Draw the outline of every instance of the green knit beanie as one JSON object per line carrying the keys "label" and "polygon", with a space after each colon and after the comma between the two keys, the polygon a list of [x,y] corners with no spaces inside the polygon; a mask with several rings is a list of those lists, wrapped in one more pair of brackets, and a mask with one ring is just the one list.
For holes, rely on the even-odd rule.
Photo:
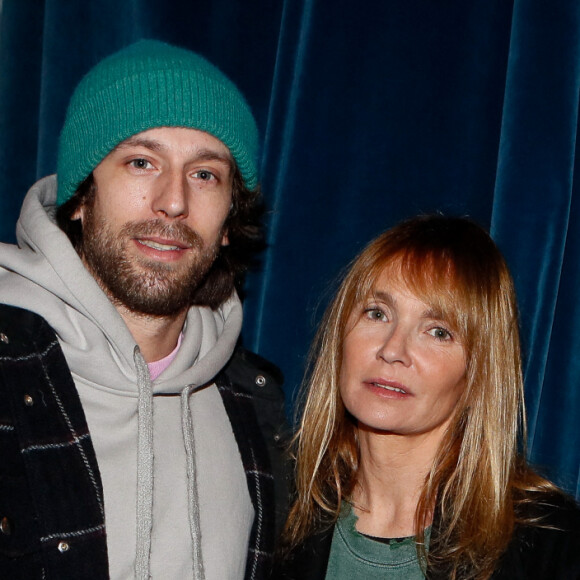
{"label": "green knit beanie", "polygon": [[64,203],[73,195],[78,186],[116,145],[139,132],[162,126],[195,128],[204,131],[216,137],[228,147],[239,168],[247,188],[254,189],[257,185],[258,130],[246,100],[232,82],[214,66],[202,57],[188,50],[151,40],[142,40],[102,60],[82,79],[71,98],[59,143],[57,167],[58,192],[57,205]]}

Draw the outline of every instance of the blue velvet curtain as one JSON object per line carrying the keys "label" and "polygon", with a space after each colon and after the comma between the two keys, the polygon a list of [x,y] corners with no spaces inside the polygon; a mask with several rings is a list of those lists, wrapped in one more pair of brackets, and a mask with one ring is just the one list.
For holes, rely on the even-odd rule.
{"label": "blue velvet curtain", "polygon": [[471,216],[490,229],[507,258],[516,281],[521,310],[531,459],[563,486],[580,497],[580,433],[575,424],[580,413],[580,309],[575,298],[580,279],[580,218],[575,177],[580,85],[580,3],[576,0],[376,0],[363,3],[352,0],[253,0],[167,0],[163,3],[145,0],[68,2],[56,0],[0,0],[0,156],[4,169],[0,185],[0,240],[11,241],[21,199],[35,179],[54,171],[57,139],[69,95],[83,73],[102,57],[142,37],[157,38],[198,50],[223,69],[247,95],[263,135],[262,184],[268,207],[268,242],[260,269],[250,275],[246,291],[244,338],[246,345],[276,362],[286,374],[289,413],[302,374],[309,342],[341,269],[373,236],[406,216],[434,211]]}

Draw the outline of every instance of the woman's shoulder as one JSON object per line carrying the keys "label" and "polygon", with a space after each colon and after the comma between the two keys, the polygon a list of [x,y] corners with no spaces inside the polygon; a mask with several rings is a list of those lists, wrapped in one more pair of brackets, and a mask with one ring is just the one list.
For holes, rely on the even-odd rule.
{"label": "woman's shoulder", "polygon": [[524,579],[528,580],[549,578],[553,580],[569,580],[580,579],[580,508],[573,498],[558,492],[531,494],[518,502],[516,510],[517,523],[512,540],[498,567],[494,580],[507,579],[513,580]]}
{"label": "woman's shoulder", "polygon": [[516,504],[516,519],[518,523],[517,528],[519,529],[539,531],[545,529],[563,533],[580,531],[580,506],[572,497],[561,491],[554,490],[543,493],[536,492],[527,494]]}

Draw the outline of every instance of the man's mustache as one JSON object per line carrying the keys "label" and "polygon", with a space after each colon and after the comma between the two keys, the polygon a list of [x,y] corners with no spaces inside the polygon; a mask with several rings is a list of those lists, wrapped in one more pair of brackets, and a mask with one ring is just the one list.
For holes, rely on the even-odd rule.
{"label": "man's mustache", "polygon": [[137,238],[149,236],[164,238],[179,242],[197,249],[202,249],[204,244],[199,234],[188,226],[182,223],[175,223],[169,224],[160,219],[155,219],[151,220],[144,220],[136,222],[126,222],[120,230],[120,234],[132,238]]}

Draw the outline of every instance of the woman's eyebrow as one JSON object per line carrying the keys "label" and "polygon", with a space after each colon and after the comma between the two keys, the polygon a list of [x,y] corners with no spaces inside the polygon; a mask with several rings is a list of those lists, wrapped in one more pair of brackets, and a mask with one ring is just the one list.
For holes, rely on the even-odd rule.
{"label": "woman's eyebrow", "polygon": [[433,319],[442,321],[445,320],[445,316],[444,316],[442,311],[438,309],[430,308],[428,309],[422,313],[421,317],[425,319]]}
{"label": "woman's eyebrow", "polygon": [[375,290],[371,292],[372,299],[377,299],[384,302],[390,306],[395,306],[396,302],[395,298],[389,293],[382,290]]}

